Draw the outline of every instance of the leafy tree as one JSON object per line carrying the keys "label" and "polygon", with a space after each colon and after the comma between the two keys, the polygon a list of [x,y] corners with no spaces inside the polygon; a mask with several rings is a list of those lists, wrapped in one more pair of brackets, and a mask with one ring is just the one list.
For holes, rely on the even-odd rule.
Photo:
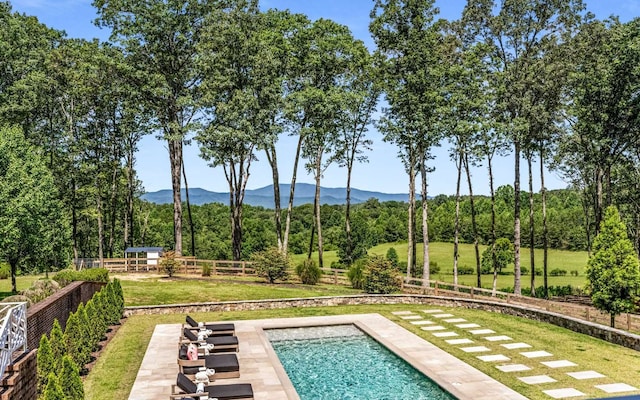
{"label": "leafy tree", "polygon": [[99,313],[96,306],[96,303],[92,297],[86,304],[85,309],[85,313],[87,317],[88,325],[88,334],[90,338],[90,342],[91,350],[93,351],[97,350],[99,342],[101,338],[107,327],[103,317]]}
{"label": "leafy tree", "polygon": [[401,279],[397,271],[389,261],[379,256],[373,256],[368,259],[365,265],[362,276],[363,280],[363,288],[366,293],[375,294],[388,294],[399,290],[401,286]]}
{"label": "leafy tree", "polygon": [[621,221],[618,211],[613,205],[606,209],[599,233],[593,241],[593,253],[588,262],[586,272],[593,304],[599,309],[610,314],[610,325],[614,327],[616,315],[626,312],[632,312],[636,310],[638,301],[640,297],[640,264],[631,242],[628,238],[625,224]]}
{"label": "leafy tree", "polygon": [[59,381],[65,399],[70,400],[84,400],[84,390],[81,378],[80,377],[80,370],[69,355],[65,355],[61,361],[62,367],[59,373],[58,381]]}
{"label": "leafy tree", "polygon": [[64,339],[66,347],[66,354],[68,354],[72,357],[73,361],[79,368],[83,368],[89,362],[91,348],[88,348],[85,343],[84,330],[80,323],[79,319],[76,313],[72,313],[67,320],[64,335]]}
{"label": "leafy tree", "polygon": [[257,275],[263,277],[271,284],[275,283],[276,280],[285,280],[288,278],[289,260],[287,255],[282,253],[277,247],[272,247],[262,252],[254,253],[251,260],[255,263],[254,268]]}
{"label": "leafy tree", "polygon": [[12,291],[17,293],[16,276],[19,267],[26,262],[35,265],[42,265],[51,259],[55,243],[65,239],[65,234],[60,235],[60,226],[65,231],[66,221],[62,214],[61,204],[56,200],[57,196],[52,175],[42,160],[40,150],[30,145],[17,128],[0,127],[0,258],[7,260],[11,267]]}
{"label": "leafy tree", "polygon": [[394,247],[390,247],[387,252],[386,255],[386,259],[390,261],[393,266],[396,267],[398,266],[398,262],[399,260],[398,255]]}
{"label": "leafy tree", "polygon": [[58,370],[55,367],[55,362],[49,340],[46,335],[42,335],[39,344],[37,354],[37,376],[38,380],[37,385],[38,394],[44,393],[48,383],[48,378],[50,373],[54,373]]}
{"label": "leafy tree", "polygon": [[67,353],[67,349],[66,340],[62,329],[58,320],[54,319],[53,325],[49,335],[49,341],[53,358],[55,365],[55,370],[59,370],[59,363],[63,356]]}
{"label": "leafy tree", "polygon": [[506,238],[499,238],[493,245],[488,247],[482,254],[482,266],[484,271],[493,271],[493,291],[496,292],[497,279],[497,275],[508,265],[514,262],[514,247],[512,242]]}

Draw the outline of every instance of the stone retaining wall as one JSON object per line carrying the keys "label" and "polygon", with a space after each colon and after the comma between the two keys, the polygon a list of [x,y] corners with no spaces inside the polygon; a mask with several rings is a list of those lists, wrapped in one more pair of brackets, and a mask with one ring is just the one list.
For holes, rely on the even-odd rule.
{"label": "stone retaining wall", "polygon": [[640,335],[633,334],[625,331],[543,310],[518,304],[511,304],[479,299],[466,299],[449,297],[425,295],[365,295],[305,298],[246,301],[214,302],[194,304],[181,304],[157,306],[126,307],[124,312],[125,316],[137,315],[166,314],[183,314],[200,312],[245,311],[299,307],[314,307],[348,305],[403,304],[425,304],[452,307],[461,307],[501,313],[553,324],[577,332],[592,336],[609,342],[640,351]]}

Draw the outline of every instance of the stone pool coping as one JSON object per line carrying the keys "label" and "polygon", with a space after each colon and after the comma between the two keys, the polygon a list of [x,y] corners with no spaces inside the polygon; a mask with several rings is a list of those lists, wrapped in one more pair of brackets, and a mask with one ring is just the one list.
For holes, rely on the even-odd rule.
{"label": "stone pool coping", "polygon": [[[240,378],[220,380],[216,383],[252,383],[255,399],[300,399],[292,385],[267,338],[264,329],[275,328],[345,324],[353,323],[461,400],[517,400],[526,398],[495,380],[379,314],[353,314],[355,315],[326,316],[234,321],[240,345],[238,356],[240,367]],[[177,355],[177,343],[180,336],[181,324],[166,324],[156,326],[132,389],[129,400],[164,400],[168,398],[178,370],[176,359]]]}

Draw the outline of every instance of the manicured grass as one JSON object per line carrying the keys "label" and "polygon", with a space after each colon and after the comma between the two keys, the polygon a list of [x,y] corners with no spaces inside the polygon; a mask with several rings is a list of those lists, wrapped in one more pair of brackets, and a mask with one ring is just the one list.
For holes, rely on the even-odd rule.
{"label": "manicured grass", "polygon": [[[45,277],[45,274],[39,274],[37,275],[20,275],[16,277],[16,282],[17,290],[20,291],[27,289],[32,285],[34,281]],[[13,295],[11,291],[11,278],[6,279],[0,279],[0,299]],[[51,278],[52,274],[49,275]]]}
{"label": "manicured grass", "polygon": [[[584,251],[567,251],[550,249],[548,253],[548,271],[555,269],[567,270],[567,276],[548,276],[549,286],[563,286],[570,285],[574,287],[584,287],[586,283],[584,270],[588,259],[588,254]],[[439,273],[432,276],[433,279],[445,282],[453,282],[453,243],[437,242],[431,242],[429,246],[430,261],[437,264],[440,269]],[[385,256],[390,247],[394,247],[401,261],[406,261],[407,247],[406,241],[397,243],[387,243],[376,246],[369,250],[369,254]],[[475,252],[473,244],[459,244],[459,266],[468,266],[475,269]],[[497,289],[514,286],[514,278],[512,274],[498,276]],[[458,284],[476,286],[476,275],[458,275]],[[530,270],[530,252],[528,248],[521,248],[521,265]],[[324,251],[324,263],[326,267],[330,266],[331,262],[339,260],[336,251]],[[536,268],[542,269],[543,249],[535,249],[534,253]],[[490,273],[482,277],[482,287],[491,289],[493,277]],[[306,259],[306,255],[292,255],[292,264],[296,265]],[[522,287],[530,287],[530,275],[522,275]],[[422,244],[417,246],[417,263],[422,264]],[[543,276],[536,276],[536,286],[543,286]],[[513,265],[509,265],[504,271],[513,273]],[[480,255],[485,250],[487,246],[479,246]],[[571,276],[571,271],[577,271],[579,276]],[[312,259],[317,260],[317,252],[312,254]]]}
{"label": "manicured grass", "polygon": [[112,275],[121,279],[126,306],[197,303],[221,301],[268,299],[331,296],[357,294],[361,292],[347,287],[321,284],[313,286],[307,285],[283,283],[269,285],[259,278],[253,277],[226,277],[222,279],[198,279],[178,276],[173,278],[162,277],[138,280],[128,280],[126,275]]}
{"label": "manicured grass", "polygon": [[[635,385],[640,369],[640,353],[596,339],[546,324],[505,315],[475,310],[442,308],[456,316],[492,329],[498,333],[508,335],[515,341],[521,341],[532,345],[531,350],[546,350],[554,355],[553,359],[566,359],[577,363],[580,370],[595,370],[607,376],[597,383],[623,382]],[[538,359],[527,359],[519,355],[520,351],[504,350],[498,343],[478,339],[464,333],[467,337],[502,354],[508,353],[514,363],[522,363],[534,368],[524,373],[503,373],[495,368],[495,363],[482,362],[476,358],[477,354],[466,353],[410,323],[393,315],[393,311],[410,310],[421,315],[421,310],[430,307],[414,305],[365,305],[310,308],[297,308],[238,312],[192,313],[197,320],[214,321],[331,315],[362,313],[379,313],[443,349],[531,399],[547,399],[540,385],[527,385],[516,379],[520,376],[546,374],[552,376],[560,382],[552,387],[573,387],[585,393],[590,397],[603,396],[604,392],[594,389],[594,380],[578,381],[564,374],[563,370],[552,370],[541,365]],[[108,346],[85,381],[86,398],[94,399],[127,398],[136,376],[142,357],[156,324],[184,322],[184,314],[134,316],[127,319]]]}

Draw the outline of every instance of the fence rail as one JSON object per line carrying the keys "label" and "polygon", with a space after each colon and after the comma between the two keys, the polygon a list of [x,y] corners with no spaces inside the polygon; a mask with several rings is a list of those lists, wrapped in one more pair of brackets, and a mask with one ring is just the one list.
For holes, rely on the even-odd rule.
{"label": "fence rail", "polygon": [[25,354],[27,351],[27,302],[21,302],[19,303],[0,303],[0,376],[3,375],[7,367],[12,361],[14,353],[21,348]]}

